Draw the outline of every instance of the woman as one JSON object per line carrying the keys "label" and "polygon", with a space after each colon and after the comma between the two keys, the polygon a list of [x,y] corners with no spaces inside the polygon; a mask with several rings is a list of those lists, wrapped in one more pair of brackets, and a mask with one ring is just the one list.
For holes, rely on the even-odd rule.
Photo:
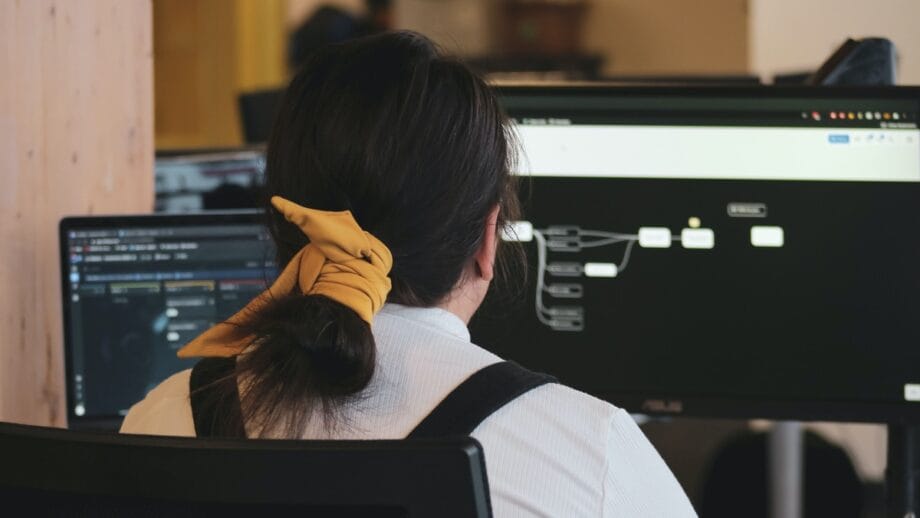
{"label": "woman", "polygon": [[[129,411],[122,432],[180,435],[362,439],[396,439],[414,435],[453,390],[500,363],[499,358],[471,343],[467,323],[480,305],[509,247],[499,250],[498,229],[516,216],[517,204],[506,123],[493,92],[461,63],[442,57],[429,41],[416,34],[395,32],[322,49],[312,56],[289,86],[268,147],[266,172],[269,224],[284,271],[272,287],[240,313],[188,344],[179,355],[214,357],[165,381]],[[671,473],[626,412],[570,388],[541,379],[485,415],[469,429],[484,446],[493,507],[497,516],[686,516],[694,513]]]}

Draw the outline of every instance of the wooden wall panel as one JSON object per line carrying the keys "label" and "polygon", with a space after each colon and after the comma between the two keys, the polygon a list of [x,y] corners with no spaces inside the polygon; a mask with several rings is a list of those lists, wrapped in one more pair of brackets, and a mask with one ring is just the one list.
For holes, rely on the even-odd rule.
{"label": "wooden wall panel", "polygon": [[57,224],[62,215],[148,212],[153,205],[153,121],[151,1],[147,0],[0,0],[0,285],[4,291],[0,301],[0,420],[58,426],[65,425],[64,390]]}
{"label": "wooden wall panel", "polygon": [[285,4],[282,0],[154,0],[155,91],[156,103],[156,146],[160,149],[178,148],[229,147],[241,145],[243,141],[237,98],[241,92],[283,86],[286,75],[285,55],[287,40],[285,21]]}
{"label": "wooden wall panel", "polygon": [[[582,40],[585,50],[603,55],[606,59],[603,74],[720,74],[745,73],[748,68],[748,0],[712,0],[700,1],[678,0],[591,0]],[[450,51],[465,56],[501,52],[501,31],[510,30],[497,20],[494,0],[397,0],[396,5],[397,26],[416,30],[433,38]],[[290,16],[300,12],[310,0],[289,0],[298,10],[290,10]]]}
{"label": "wooden wall panel", "polygon": [[242,141],[237,104],[236,79],[235,2],[223,0],[154,0],[155,93],[156,97],[156,148],[229,147],[239,145]]}
{"label": "wooden wall panel", "polygon": [[637,1],[631,0],[595,0],[589,12],[585,38],[587,49],[607,55],[606,74],[725,74],[746,73],[748,69],[748,0],[718,0],[696,1],[674,0]]}
{"label": "wooden wall panel", "polygon": [[276,88],[284,84],[287,76],[287,55],[288,33],[286,23],[286,4],[281,0],[236,0],[237,88],[241,91],[250,91],[268,88]]}

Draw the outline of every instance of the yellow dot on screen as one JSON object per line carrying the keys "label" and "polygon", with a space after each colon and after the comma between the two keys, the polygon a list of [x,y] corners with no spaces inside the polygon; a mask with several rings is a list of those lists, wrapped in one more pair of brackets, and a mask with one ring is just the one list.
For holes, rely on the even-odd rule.
{"label": "yellow dot on screen", "polygon": [[688,220],[688,226],[691,228],[698,228],[701,226],[701,222],[700,218],[696,217],[690,217]]}

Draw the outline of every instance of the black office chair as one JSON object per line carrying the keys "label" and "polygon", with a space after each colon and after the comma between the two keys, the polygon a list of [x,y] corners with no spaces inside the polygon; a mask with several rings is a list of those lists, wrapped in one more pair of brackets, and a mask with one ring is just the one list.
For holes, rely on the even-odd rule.
{"label": "black office chair", "polygon": [[817,70],[793,72],[774,76],[773,85],[850,86],[883,86],[896,84],[897,50],[893,42],[885,38],[867,38],[856,40],[848,38]]}
{"label": "black office chair", "polygon": [[897,55],[895,46],[891,41],[885,38],[865,38],[859,40],[847,39],[820,67],[815,73],[808,78],[807,84],[818,86],[869,86],[892,85],[896,84],[896,73]]}
{"label": "black office chair", "polygon": [[268,89],[243,93],[239,95],[238,100],[244,137],[246,144],[263,144],[268,141],[273,123],[278,110],[283,99],[284,89]]}
{"label": "black office chair", "polygon": [[0,423],[0,500],[5,509],[19,509],[31,516],[261,516],[488,517],[491,513],[482,447],[472,438],[430,441],[332,441],[216,440],[99,434]]}

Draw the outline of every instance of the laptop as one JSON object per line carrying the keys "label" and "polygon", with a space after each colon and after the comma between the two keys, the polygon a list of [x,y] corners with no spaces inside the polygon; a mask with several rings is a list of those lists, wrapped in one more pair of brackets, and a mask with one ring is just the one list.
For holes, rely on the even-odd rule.
{"label": "laptop", "polygon": [[194,365],[196,360],[179,360],[177,350],[214,324],[228,318],[268,286],[277,274],[272,243],[258,211],[242,211],[172,215],[70,217],[62,220],[59,229],[61,257],[66,385],[69,427],[79,429],[117,430],[131,406],[169,376]]}

